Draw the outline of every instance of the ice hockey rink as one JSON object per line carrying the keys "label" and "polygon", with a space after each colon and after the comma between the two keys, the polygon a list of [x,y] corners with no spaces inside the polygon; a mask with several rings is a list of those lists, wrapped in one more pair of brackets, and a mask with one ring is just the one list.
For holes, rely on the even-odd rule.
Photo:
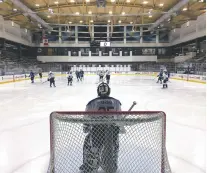
{"label": "ice hockey rink", "polygon": [[[63,76],[57,78],[56,82],[57,88],[50,88],[47,82],[43,84],[37,78],[34,84],[31,84],[29,80],[20,82],[0,85],[0,115],[1,119],[0,124],[0,173],[46,173],[49,165],[50,136],[49,127],[49,116],[52,111],[83,111],[88,101],[89,101],[97,96],[96,89],[97,76],[86,76],[84,82],[74,82],[74,86],[67,86],[66,78]],[[137,106],[133,110],[142,111],[150,110],[153,111],[158,110],[166,112],[167,118],[167,148],[170,165],[173,173],[202,173],[206,172],[205,149],[206,142],[205,138],[206,132],[206,97],[205,84],[201,84],[183,81],[171,80],[168,89],[162,89],[162,86],[155,81],[152,77],[134,76],[112,76],[111,81],[111,96],[121,100],[123,110],[128,110],[134,100],[138,102]]]}

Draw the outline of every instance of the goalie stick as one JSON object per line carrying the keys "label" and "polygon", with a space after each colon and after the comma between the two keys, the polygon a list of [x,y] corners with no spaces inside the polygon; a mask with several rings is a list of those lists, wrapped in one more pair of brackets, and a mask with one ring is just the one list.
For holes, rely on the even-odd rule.
{"label": "goalie stick", "polygon": [[129,109],[128,111],[131,111],[133,108],[137,103],[136,101],[133,101],[133,103]]}

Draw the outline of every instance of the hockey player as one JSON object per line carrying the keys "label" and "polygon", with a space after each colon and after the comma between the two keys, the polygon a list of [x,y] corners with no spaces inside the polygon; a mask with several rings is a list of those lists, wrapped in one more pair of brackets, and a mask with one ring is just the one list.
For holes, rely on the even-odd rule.
{"label": "hockey player", "polygon": [[50,87],[52,87],[52,83],[54,87],[56,87],[55,82],[55,78],[54,74],[50,71],[48,75],[48,81],[50,81]]}
{"label": "hockey player", "polygon": [[163,88],[166,88],[164,87],[168,88],[168,83],[167,85],[168,79],[168,74],[166,70],[163,72]]}
{"label": "hockey player", "polygon": [[80,73],[80,79],[81,81],[84,80],[84,71],[81,69],[79,73]]}
{"label": "hockey player", "polygon": [[33,71],[31,70],[29,77],[30,77],[31,81],[31,83],[34,83],[34,79],[35,75]]}
{"label": "hockey player", "polygon": [[42,80],[42,72],[43,71],[39,70],[39,76],[41,82]]}
{"label": "hockey player", "polygon": [[160,80],[160,84],[162,84],[163,76],[163,70],[161,70],[157,77],[158,77],[158,79],[157,84]]}
{"label": "hockey player", "polygon": [[[88,133],[85,139],[83,149],[83,163],[80,169],[83,173],[93,173],[98,171],[100,165],[104,171],[108,173],[109,172],[116,172],[117,168],[118,157],[119,145],[119,133],[120,129],[119,126],[114,125],[98,124],[94,125],[84,124],[83,129],[85,133]],[[86,107],[86,111],[121,111],[121,105],[120,101],[114,98],[109,97],[110,93],[110,87],[105,83],[101,83],[97,89],[98,97],[92,100],[88,103]],[[111,145],[107,144],[109,140],[109,135],[110,137]],[[98,119],[104,118],[98,115],[96,118]],[[88,119],[94,115],[87,115]],[[110,165],[110,171],[109,166],[106,165]],[[109,155],[110,152],[110,157]]]}
{"label": "hockey player", "polygon": [[104,82],[104,75],[105,75],[104,71],[100,71],[99,74],[99,82]]}
{"label": "hockey player", "polygon": [[68,77],[68,86],[71,85],[72,85],[73,79],[73,77],[72,72],[68,72],[67,79]]}
{"label": "hockey player", "polygon": [[80,79],[80,73],[77,69],[76,72],[76,76],[78,83]]}
{"label": "hockey player", "polygon": [[106,79],[108,85],[110,82],[110,73],[107,69],[106,72]]}

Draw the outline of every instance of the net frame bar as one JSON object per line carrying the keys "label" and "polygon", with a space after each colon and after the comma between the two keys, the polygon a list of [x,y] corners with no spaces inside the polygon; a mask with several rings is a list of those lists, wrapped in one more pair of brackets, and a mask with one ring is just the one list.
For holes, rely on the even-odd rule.
{"label": "net frame bar", "polygon": [[[161,114],[163,115],[163,119],[162,136],[162,145],[161,168],[161,172],[159,173],[165,173],[165,164],[166,144],[166,116],[165,112],[161,111],[106,111],[108,112],[104,111],[55,111],[50,114],[50,154],[50,163],[49,167],[52,168],[49,170],[53,170],[53,168],[55,157],[53,150],[54,146],[54,140],[53,135],[54,131],[53,120],[53,116],[54,116],[58,114],[59,117],[61,113],[62,119],[65,119],[66,116],[82,115],[86,115],[88,114],[93,115],[97,114],[102,115],[106,114],[109,115],[114,115],[114,114],[118,115],[118,114],[127,116],[130,115],[141,115],[145,114],[150,116],[151,114],[152,116],[155,114]],[[110,120],[111,124],[112,123],[114,122]],[[142,123],[145,121],[141,122],[140,121],[138,122]],[[148,122],[150,121],[146,121],[144,122]],[[53,173],[55,172],[50,172]],[[69,120],[68,122],[70,122]],[[117,120],[116,121],[117,123]]]}

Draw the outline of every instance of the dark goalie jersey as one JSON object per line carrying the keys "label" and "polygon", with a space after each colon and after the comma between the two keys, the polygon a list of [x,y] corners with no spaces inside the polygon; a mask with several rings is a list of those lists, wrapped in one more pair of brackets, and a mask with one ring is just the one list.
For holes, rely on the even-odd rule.
{"label": "dark goalie jersey", "polygon": [[[86,111],[121,111],[121,105],[120,101],[112,97],[99,97],[97,98],[96,98],[90,101],[86,106]],[[97,118],[101,118],[96,116],[98,115],[94,115],[97,117],[93,117],[92,115],[88,115],[85,117]],[[118,116],[120,117],[114,117],[115,119],[117,118],[121,118],[119,114]]]}

